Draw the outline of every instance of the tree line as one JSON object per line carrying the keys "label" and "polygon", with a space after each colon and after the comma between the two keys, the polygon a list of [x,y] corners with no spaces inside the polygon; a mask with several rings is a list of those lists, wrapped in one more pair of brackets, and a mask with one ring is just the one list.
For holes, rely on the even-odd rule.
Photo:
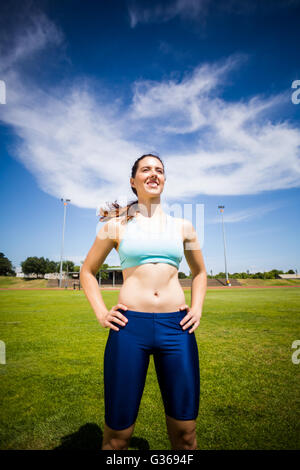
{"label": "tree line", "polygon": [[[286,272],[282,270],[272,269],[273,270],[261,272],[251,273],[250,274],[249,270],[246,272],[242,272],[228,273],[228,278],[231,279],[237,278],[238,279],[247,279],[251,278],[268,279],[273,279],[277,278],[279,274],[299,274],[292,269],[291,269]],[[225,280],[226,276],[225,272],[219,272],[218,274],[212,275],[207,273],[207,277],[211,279],[216,279],[221,278]],[[184,272],[179,272],[177,276],[181,279],[188,278],[192,277],[191,273],[187,276]]]}
{"label": "tree line", "polygon": [[[49,273],[60,273],[60,261],[56,262],[43,257],[27,257],[25,261],[21,262],[21,266],[23,274],[29,275],[33,274],[39,277]],[[11,261],[6,257],[5,257],[4,253],[0,253],[0,275],[5,276],[16,276],[16,272],[13,267]],[[62,272],[80,272],[80,266],[76,265],[71,261],[67,260],[62,262]],[[106,269],[110,266],[108,264],[103,264],[99,269]],[[102,278],[105,278],[106,276],[102,274]],[[98,270],[97,276],[99,272]]]}
{"label": "tree line", "polygon": [[[47,258],[41,257],[27,257],[25,261],[21,262],[22,272],[27,275],[33,274],[38,277],[50,273],[60,273],[60,262],[52,261]],[[237,273],[228,273],[228,278],[251,278],[272,279],[276,278],[280,274],[298,274],[292,269],[291,269],[285,273],[284,271],[275,269],[264,272],[258,272],[253,274],[248,271]],[[17,276],[10,260],[2,253],[0,253],[0,275],[5,276]],[[62,270],[65,272],[80,272],[80,266],[74,264],[74,262],[66,260],[62,264]],[[208,278],[225,278],[225,272],[220,272],[214,275],[206,273]],[[193,277],[190,272],[188,276],[183,272],[179,272],[177,276],[181,279]],[[98,269],[107,269],[110,265],[104,264]],[[102,272],[101,277],[104,279],[108,274]]]}

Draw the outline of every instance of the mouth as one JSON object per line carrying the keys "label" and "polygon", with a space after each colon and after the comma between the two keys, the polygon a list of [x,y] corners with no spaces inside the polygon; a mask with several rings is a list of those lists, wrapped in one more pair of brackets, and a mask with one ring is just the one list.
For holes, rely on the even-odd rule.
{"label": "mouth", "polygon": [[159,184],[157,181],[148,181],[146,184],[147,186],[153,188],[157,188]]}

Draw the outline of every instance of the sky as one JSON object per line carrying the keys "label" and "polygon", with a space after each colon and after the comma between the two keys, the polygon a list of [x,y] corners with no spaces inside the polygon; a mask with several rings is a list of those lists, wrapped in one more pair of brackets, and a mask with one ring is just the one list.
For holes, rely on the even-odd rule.
{"label": "sky", "polygon": [[[164,163],[167,178],[161,200],[163,209],[171,215],[191,220],[197,232],[208,274],[224,271],[224,251],[221,216],[217,205],[225,205],[223,216],[226,244],[227,268],[230,273],[248,271],[252,273],[276,269],[300,271],[299,239],[300,151],[300,67],[299,54],[300,32],[300,0],[217,0],[142,0],[81,1],[77,0],[1,1],[0,12],[0,113],[1,222],[0,249],[16,268],[30,255],[60,261],[64,211],[62,198],[71,200],[67,207],[63,257],[78,265],[83,262],[101,226],[97,213],[102,205],[117,200],[120,204],[136,200],[129,183],[131,168],[136,159],[147,152],[158,154]],[[121,265],[115,248],[104,261],[111,265]],[[189,274],[189,267],[184,257],[178,270]]]}

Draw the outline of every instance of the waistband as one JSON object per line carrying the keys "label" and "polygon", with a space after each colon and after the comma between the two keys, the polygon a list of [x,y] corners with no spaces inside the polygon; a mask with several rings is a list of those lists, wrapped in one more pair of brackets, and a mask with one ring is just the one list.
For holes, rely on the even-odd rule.
{"label": "waistband", "polygon": [[119,308],[118,311],[120,311],[125,316],[127,315],[132,317],[147,318],[153,319],[166,318],[171,318],[175,316],[185,316],[187,312],[187,309],[175,311],[175,312],[158,313],[150,312],[143,312],[130,310],[126,310]]}

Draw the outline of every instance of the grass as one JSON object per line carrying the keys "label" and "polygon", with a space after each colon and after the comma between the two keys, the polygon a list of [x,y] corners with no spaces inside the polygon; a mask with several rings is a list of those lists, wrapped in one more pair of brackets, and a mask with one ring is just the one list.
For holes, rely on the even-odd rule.
{"label": "grass", "polygon": [[29,279],[11,276],[0,276],[0,288],[46,288],[47,286],[48,280],[46,279]]}
{"label": "grass", "polygon": [[[1,291],[0,339],[6,343],[6,365],[0,364],[1,388],[1,424],[0,435],[1,449],[100,449],[104,422],[103,359],[105,345],[109,330],[100,326],[82,291]],[[201,382],[200,408],[197,423],[198,449],[299,449],[299,386],[300,366],[291,362],[293,340],[300,339],[299,315],[300,289],[274,289],[211,290],[207,292],[201,323],[196,334],[199,351]],[[165,423],[163,406],[151,356],[145,388],[134,432],[129,449],[170,449]],[[101,291],[108,308],[117,303],[118,291]],[[186,291],[186,301],[190,303],[190,292]]]}
{"label": "grass", "polygon": [[262,286],[266,287],[271,286],[300,286],[300,279],[260,279],[248,278],[246,279],[238,279],[239,283],[246,287],[250,286],[258,286],[258,287]]}

